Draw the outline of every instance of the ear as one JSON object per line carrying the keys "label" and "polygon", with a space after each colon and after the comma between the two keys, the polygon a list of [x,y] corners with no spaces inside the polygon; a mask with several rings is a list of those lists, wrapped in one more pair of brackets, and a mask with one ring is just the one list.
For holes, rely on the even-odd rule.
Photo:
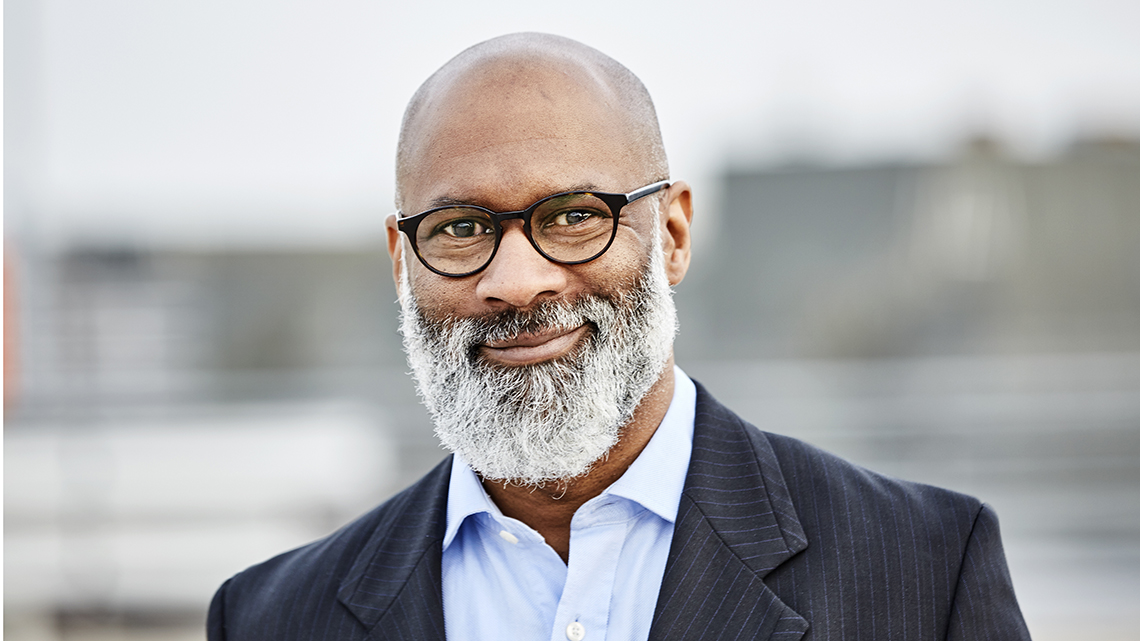
{"label": "ear", "polygon": [[404,246],[397,224],[397,214],[393,213],[386,218],[385,223],[388,252],[392,261],[393,267],[393,276],[398,294],[400,286],[400,271]]}
{"label": "ear", "polygon": [[690,186],[683,181],[676,181],[668,189],[666,199],[666,209],[663,213],[662,223],[664,232],[662,236],[666,271],[670,284],[674,286],[680,283],[687,272],[691,256],[691,243],[690,228],[692,217],[692,196]]}

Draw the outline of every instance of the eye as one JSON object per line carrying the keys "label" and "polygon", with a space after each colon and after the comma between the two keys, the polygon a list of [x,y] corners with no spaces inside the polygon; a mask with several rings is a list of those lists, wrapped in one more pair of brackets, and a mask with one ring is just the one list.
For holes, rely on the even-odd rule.
{"label": "eye", "polygon": [[586,209],[571,209],[558,212],[547,220],[546,226],[571,226],[581,224],[592,218],[598,216],[597,212]]}
{"label": "eye", "polygon": [[461,219],[449,222],[437,228],[437,232],[442,233],[457,238],[470,238],[482,234],[492,233],[492,231],[483,221],[470,219]]}

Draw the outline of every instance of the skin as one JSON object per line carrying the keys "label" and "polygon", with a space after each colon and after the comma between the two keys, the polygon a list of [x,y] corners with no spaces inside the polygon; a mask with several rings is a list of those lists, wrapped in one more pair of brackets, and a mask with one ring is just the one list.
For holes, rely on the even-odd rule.
{"label": "skin", "polygon": [[[495,211],[519,210],[550,194],[583,187],[624,194],[657,180],[647,170],[646,152],[629,136],[626,117],[610,85],[585,63],[528,51],[502,53],[466,66],[435,83],[409,134],[409,169],[400,186],[404,212],[423,211],[446,199],[484,206]],[[526,310],[547,299],[574,300],[587,293],[630,289],[652,251],[663,251],[669,282],[674,286],[682,281],[690,261],[691,190],[685,182],[674,182],[656,208],[652,196],[623,208],[616,239],[606,254],[587,264],[568,266],[550,262],[535,251],[523,233],[521,220],[507,221],[498,254],[484,272],[463,278],[442,277],[422,266],[397,228],[395,214],[386,220],[388,247],[398,288],[402,254],[407,251],[410,283],[423,313],[432,318],[476,316],[511,308]],[[487,492],[504,514],[522,521],[540,533],[565,562],[569,560],[570,524],[576,509],[617,480],[646,446],[665,414],[673,395],[673,358],[639,406],[616,446],[585,475],[540,490],[483,480]],[[521,365],[555,358],[571,351],[590,331],[584,326],[568,333],[527,335],[481,348],[485,357],[507,365]],[[651,247],[652,224],[662,228],[660,248]]]}

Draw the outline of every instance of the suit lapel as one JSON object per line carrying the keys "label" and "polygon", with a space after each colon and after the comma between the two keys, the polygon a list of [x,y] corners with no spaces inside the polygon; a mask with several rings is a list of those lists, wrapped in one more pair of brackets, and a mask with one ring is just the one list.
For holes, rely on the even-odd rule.
{"label": "suit lapel", "polygon": [[360,620],[375,639],[410,639],[444,641],[444,627],[440,573],[443,534],[446,521],[446,502],[451,462],[449,456],[420,482],[393,498],[389,515],[376,529],[357,557],[338,592],[338,600]]}
{"label": "suit lapel", "polygon": [[718,403],[699,384],[692,456],[649,639],[718,639],[725,630],[741,631],[737,638],[790,641],[801,638],[809,623],[785,604],[762,581],[770,571],[808,546],[773,452],[765,437]]}

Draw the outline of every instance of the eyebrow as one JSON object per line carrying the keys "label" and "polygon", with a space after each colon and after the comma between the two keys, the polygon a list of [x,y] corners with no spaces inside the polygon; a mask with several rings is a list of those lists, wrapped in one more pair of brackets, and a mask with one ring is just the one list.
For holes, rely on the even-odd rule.
{"label": "eyebrow", "polygon": [[[456,206],[477,206],[484,207],[476,201],[446,196],[442,196],[431,200],[427,203],[428,207],[424,211],[441,207]],[[577,192],[583,191],[590,192],[598,192],[602,191],[595,184],[589,183],[582,183],[566,189],[548,194],[540,198],[535,201],[552,196],[564,193]]]}

